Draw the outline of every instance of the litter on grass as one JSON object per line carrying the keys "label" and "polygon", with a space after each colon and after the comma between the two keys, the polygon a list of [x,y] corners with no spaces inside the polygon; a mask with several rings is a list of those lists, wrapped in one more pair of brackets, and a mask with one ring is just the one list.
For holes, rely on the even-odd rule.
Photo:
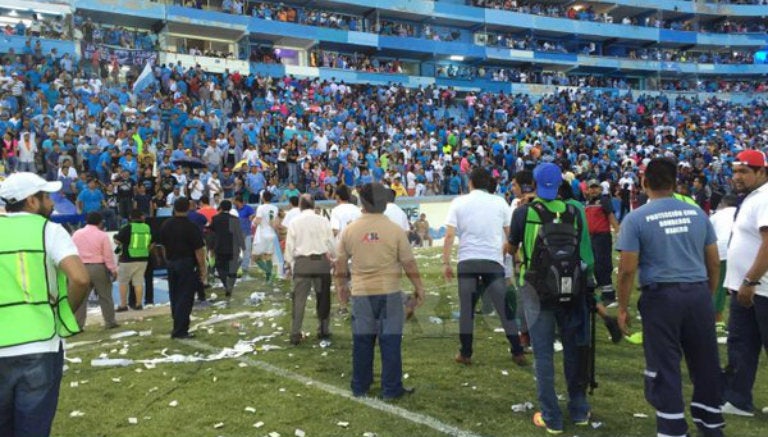
{"label": "litter on grass", "polygon": [[134,330],[130,330],[128,331],[124,331],[110,335],[110,339],[119,339],[138,335],[140,334],[136,331]]}
{"label": "litter on grass", "polygon": [[635,418],[648,418],[648,415],[643,413],[634,413],[633,416]]}
{"label": "litter on grass", "polygon": [[128,419],[128,423],[133,425],[138,424],[138,419],[135,417],[129,417]]}
{"label": "litter on grass", "polygon": [[70,417],[73,418],[79,417],[83,417],[85,414],[84,412],[77,410],[75,410],[70,413]]}
{"label": "litter on grass", "polygon": [[533,405],[531,402],[527,401],[526,402],[512,405],[511,410],[516,413],[520,413],[528,411],[533,409]]}

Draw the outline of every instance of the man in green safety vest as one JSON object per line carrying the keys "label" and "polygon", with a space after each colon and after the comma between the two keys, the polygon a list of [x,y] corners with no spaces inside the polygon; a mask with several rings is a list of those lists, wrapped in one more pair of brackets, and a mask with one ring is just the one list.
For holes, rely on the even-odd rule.
{"label": "man in green safety vest", "polygon": [[139,210],[133,210],[130,216],[130,223],[122,227],[114,237],[114,241],[120,248],[118,275],[120,303],[115,312],[122,312],[127,311],[127,297],[129,285],[133,285],[137,305],[132,309],[137,310],[143,309],[141,304],[143,297],[144,278],[149,258],[152,241],[150,226],[145,223],[144,213]]}
{"label": "man in green safety vest", "polygon": [[5,204],[6,215],[0,215],[0,376],[0,434],[12,436],[49,436],[56,410],[63,367],[63,350],[62,339],[80,332],[73,311],[84,303],[90,282],[89,275],[70,236],[63,227],[47,220],[53,210],[53,202],[48,194],[61,190],[62,182],[48,182],[33,173],[22,172],[13,174],[0,184],[0,198]]}

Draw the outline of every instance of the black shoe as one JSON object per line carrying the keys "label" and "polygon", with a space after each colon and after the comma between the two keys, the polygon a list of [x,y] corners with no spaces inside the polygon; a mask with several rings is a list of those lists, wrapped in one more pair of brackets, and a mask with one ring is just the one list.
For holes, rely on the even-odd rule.
{"label": "black shoe", "polygon": [[173,340],[174,339],[181,340],[191,339],[195,338],[195,334],[193,333],[184,333],[186,334],[172,335]]}
{"label": "black shoe", "polygon": [[404,386],[401,393],[399,395],[391,397],[383,397],[384,400],[393,400],[401,398],[407,395],[411,395],[415,393],[415,388],[413,387],[406,387]]}
{"label": "black shoe", "polygon": [[144,309],[143,306],[136,306],[132,308],[133,310],[138,311],[142,311]]}
{"label": "black shoe", "polygon": [[113,324],[108,324],[104,326],[104,329],[109,330],[114,329],[119,327],[120,325],[116,323],[111,323]]}
{"label": "black shoe", "polygon": [[302,334],[293,334],[290,339],[290,343],[295,346],[299,345],[302,342],[303,338]]}
{"label": "black shoe", "polygon": [[620,329],[616,317],[609,316],[604,319],[605,325],[611,335],[611,339],[613,343],[618,343],[623,339],[623,334]]}
{"label": "black shoe", "polygon": [[128,307],[126,306],[118,306],[115,310],[116,313],[126,312],[128,311]]}

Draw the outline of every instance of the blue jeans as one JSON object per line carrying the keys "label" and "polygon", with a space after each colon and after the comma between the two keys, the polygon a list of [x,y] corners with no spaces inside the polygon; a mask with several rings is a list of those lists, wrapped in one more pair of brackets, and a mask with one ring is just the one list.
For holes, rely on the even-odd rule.
{"label": "blue jeans", "polygon": [[0,358],[0,435],[21,437],[26,436],[33,437],[50,435],[52,424],[57,406],[63,369],[63,349],[56,353],[43,353]]}
{"label": "blue jeans", "polygon": [[553,309],[541,307],[535,290],[527,284],[520,289],[530,338],[534,353],[538,398],[543,418],[549,428],[563,430],[563,418],[555,391],[554,346],[558,327],[563,349],[563,363],[569,398],[568,408],[571,420],[578,422],[587,419],[590,409],[586,396],[586,381],[581,378],[581,367],[579,357],[579,348],[588,344],[588,314],[585,303],[571,308],[558,307]]}
{"label": "blue jeans", "polygon": [[244,238],[244,249],[241,261],[241,267],[243,271],[243,274],[247,274],[250,267],[251,260],[252,254],[252,236],[249,230]]}
{"label": "blue jeans", "polygon": [[732,295],[731,300],[728,330],[729,334],[727,343],[728,365],[726,373],[726,384],[724,392],[724,400],[745,411],[754,411],[752,392],[757,371],[761,349],[768,351],[768,299],[762,296],[754,295],[754,305],[750,308],[745,308],[738,303],[736,296]]}
{"label": "blue jeans", "polygon": [[353,341],[353,371],[351,385],[352,392],[356,396],[365,396],[373,381],[373,364],[375,343],[378,336],[381,359],[381,393],[383,398],[395,398],[403,394],[401,347],[404,318],[404,310],[402,293],[398,292],[383,295],[361,296],[353,296],[351,309]]}

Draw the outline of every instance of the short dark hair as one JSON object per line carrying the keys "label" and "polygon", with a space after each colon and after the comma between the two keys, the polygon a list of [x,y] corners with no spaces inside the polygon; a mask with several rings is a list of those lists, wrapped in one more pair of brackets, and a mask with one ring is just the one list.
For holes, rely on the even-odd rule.
{"label": "short dark hair", "polygon": [[234,201],[236,202],[240,202],[241,204],[244,200],[242,194],[237,194],[236,196],[235,194]]}
{"label": "short dark hair", "polygon": [[[26,202],[28,198],[26,198],[16,202],[12,202],[6,203],[5,208],[6,212],[10,212],[13,213],[18,212],[22,212],[26,206]],[[44,192],[39,192],[29,197],[37,197],[39,201],[42,201],[44,197]]]}
{"label": "short dark hair", "polygon": [[292,196],[291,199],[297,199],[298,201],[299,208],[302,210],[313,209],[315,208],[315,202],[313,198],[309,195],[306,195],[306,194],[299,197]]}
{"label": "short dark hair", "polygon": [[273,193],[267,190],[265,190],[264,192],[263,190],[262,197],[263,201],[269,202],[271,201],[273,197]]}
{"label": "short dark hair", "polygon": [[143,220],[145,216],[142,210],[137,209],[132,211],[131,210],[130,219],[132,221],[138,221]]}
{"label": "short dark hair", "polygon": [[533,177],[533,172],[529,170],[523,170],[516,172],[513,178],[521,187],[525,185],[532,185],[534,180]]}
{"label": "short dark hair", "polygon": [[573,199],[574,195],[573,190],[570,184],[567,180],[563,180],[558,189],[558,196],[561,200],[565,201],[566,200]]}
{"label": "short dark hair", "polygon": [[708,181],[708,180],[707,176],[703,174],[698,174],[694,179],[694,180],[698,179],[698,180],[702,185],[706,185]]}
{"label": "short dark hair", "polygon": [[209,196],[205,196],[205,195],[200,197],[199,202],[202,204],[206,204],[206,205],[210,203],[210,201]]}
{"label": "short dark hair", "polygon": [[728,194],[723,196],[720,203],[722,206],[729,207],[734,207],[738,206],[739,199],[737,195],[733,194]]}
{"label": "short dark hair", "polygon": [[184,212],[188,212],[190,208],[190,202],[188,198],[184,197],[179,197],[174,201],[174,205],[173,206],[174,212],[178,212],[180,213]]}
{"label": "short dark hair", "polygon": [[674,161],[669,158],[654,158],[648,164],[645,171],[645,180],[649,189],[655,191],[674,190],[676,186],[677,171],[677,167]]}
{"label": "short dark hair", "polygon": [[290,204],[294,207],[300,206],[299,205],[299,197],[297,196],[290,196],[289,199],[288,198]]}
{"label": "short dark hair", "polygon": [[481,167],[475,167],[470,173],[469,177],[470,181],[475,189],[479,189],[484,190],[491,192],[491,188],[493,184],[492,177],[488,171]]}
{"label": "short dark hair", "polygon": [[385,211],[388,200],[390,190],[379,183],[367,183],[360,188],[359,193],[361,202],[365,211],[369,213],[380,214]]}
{"label": "short dark hair", "polygon": [[345,202],[349,202],[351,193],[350,192],[349,188],[345,185],[341,184],[343,185],[339,185],[336,189],[336,194],[340,200]]}
{"label": "short dark hair", "polygon": [[103,222],[103,216],[98,212],[90,212],[86,217],[86,224],[98,226],[99,225]]}
{"label": "short dark hair", "polygon": [[227,211],[231,210],[232,206],[232,202],[228,200],[223,200],[220,204],[218,208],[219,211]]}

